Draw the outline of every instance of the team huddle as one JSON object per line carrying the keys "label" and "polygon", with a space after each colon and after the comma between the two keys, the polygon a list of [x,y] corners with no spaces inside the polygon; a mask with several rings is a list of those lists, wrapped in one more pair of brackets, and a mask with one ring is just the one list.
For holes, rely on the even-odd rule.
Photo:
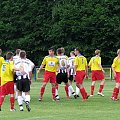
{"label": "team huddle", "polygon": [[[90,97],[94,96],[95,83],[99,80],[101,81],[99,89],[97,94],[103,97],[104,97],[103,90],[105,82],[104,73],[103,67],[102,67],[101,63],[100,50],[95,50],[95,56],[90,59],[89,63],[87,63],[87,59],[81,53],[80,49],[76,48],[75,50],[70,52],[70,57],[65,56],[65,49],[63,48],[58,48],[56,52],[56,56],[53,47],[48,50],[49,55],[44,58],[40,67],[37,72],[39,74],[41,70],[45,67],[44,77],[40,91],[39,101],[43,101],[43,95],[45,91],[45,87],[50,80],[52,87],[51,93],[52,91],[52,100],[54,101],[58,101],[60,100],[59,91],[59,84],[64,83],[64,86],[66,94],[67,100],[68,98],[69,100],[72,95],[76,100],[79,96],[79,92],[80,94],[81,92],[82,100],[85,101]],[[24,111],[23,105],[23,101],[25,104],[27,109],[29,113],[31,109],[30,106],[30,87],[32,80],[32,71],[34,67],[34,63],[30,60],[26,58],[26,52],[23,50],[18,49],[16,50],[16,54],[14,57],[12,52],[7,52],[6,56],[4,58],[0,55],[0,112],[4,101],[5,96],[9,94],[10,94],[10,111],[17,111],[14,107],[14,105],[15,99],[17,100],[19,105],[20,111]],[[118,97],[120,86],[120,50],[119,48],[117,52],[117,56],[113,61],[112,68],[116,84],[113,90],[113,93],[111,99],[115,101],[119,100]],[[91,76],[92,82],[91,86],[90,95],[86,92],[84,85],[83,87],[83,82],[84,78],[88,79],[88,68],[91,68]],[[76,83],[76,91],[73,89],[72,84],[73,81],[77,82]],[[0,48],[0,53],[1,55],[2,51]],[[15,93],[15,98],[14,97],[14,91]]]}

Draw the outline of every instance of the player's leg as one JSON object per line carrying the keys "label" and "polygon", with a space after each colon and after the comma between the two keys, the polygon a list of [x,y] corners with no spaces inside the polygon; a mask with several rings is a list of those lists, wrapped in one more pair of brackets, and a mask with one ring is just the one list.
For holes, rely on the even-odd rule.
{"label": "player's leg", "polygon": [[92,81],[91,87],[90,96],[93,96],[94,94],[94,90],[96,81]]}
{"label": "player's leg", "polygon": [[55,96],[57,100],[61,100],[60,99],[58,92],[58,87],[59,87],[57,83],[56,82],[56,87]]}
{"label": "player's leg", "polygon": [[14,82],[9,82],[9,87],[10,99],[10,104],[11,108],[10,106],[10,111],[16,111],[14,107],[14,101],[15,103],[14,94]]}
{"label": "player's leg", "polygon": [[104,96],[104,94],[102,92],[104,87],[105,81],[104,79],[103,79],[100,84],[99,91],[98,90],[98,95],[102,96],[103,98]]}
{"label": "player's leg", "polygon": [[120,86],[120,83],[116,83],[116,85],[113,90],[113,93],[111,99],[115,101],[119,100],[118,99],[119,90]]}
{"label": "player's leg", "polygon": [[43,83],[40,89],[40,94],[39,101],[42,101],[43,95],[45,91],[45,88],[50,78],[50,73],[45,71],[44,76]]}
{"label": "player's leg", "polygon": [[76,94],[78,98],[79,96],[80,90],[76,85]]}

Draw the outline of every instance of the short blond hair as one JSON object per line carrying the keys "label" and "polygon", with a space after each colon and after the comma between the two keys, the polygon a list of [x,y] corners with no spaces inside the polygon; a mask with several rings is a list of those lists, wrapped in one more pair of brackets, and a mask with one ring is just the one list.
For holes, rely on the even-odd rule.
{"label": "short blond hair", "polygon": [[118,55],[120,53],[120,49],[118,49],[117,52]]}
{"label": "short blond hair", "polygon": [[98,49],[96,50],[95,51],[95,55],[97,55],[102,52]]}

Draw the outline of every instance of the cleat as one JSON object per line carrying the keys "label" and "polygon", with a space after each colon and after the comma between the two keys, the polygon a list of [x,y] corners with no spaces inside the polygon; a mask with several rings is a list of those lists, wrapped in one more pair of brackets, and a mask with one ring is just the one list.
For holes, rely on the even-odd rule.
{"label": "cleat", "polygon": [[42,98],[37,99],[41,102],[42,100]]}
{"label": "cleat", "polygon": [[79,97],[81,96],[77,95],[75,96]]}
{"label": "cleat", "polygon": [[24,111],[23,108],[23,106],[20,106],[20,111]]}
{"label": "cleat", "polygon": [[55,97],[57,102],[58,100],[59,102],[60,98],[57,94]]}
{"label": "cleat", "polygon": [[82,99],[82,102],[86,102],[88,100],[86,99]]}
{"label": "cleat", "polygon": [[31,110],[31,109],[28,102],[26,102],[26,108],[29,113]]}
{"label": "cleat", "polygon": [[97,94],[103,97],[104,97],[104,94],[101,92],[102,93],[98,92]]}
{"label": "cleat", "polygon": [[114,97],[111,97],[111,100],[116,101],[120,100],[119,99]]}
{"label": "cleat", "polygon": [[95,95],[90,95],[90,97],[93,97]]}
{"label": "cleat", "polygon": [[87,95],[86,98],[87,99],[91,96],[89,95]]}
{"label": "cleat", "polygon": [[16,111],[15,107],[14,109],[10,109],[11,112],[15,112]]}
{"label": "cleat", "polygon": [[0,106],[0,110],[1,112],[1,108]]}

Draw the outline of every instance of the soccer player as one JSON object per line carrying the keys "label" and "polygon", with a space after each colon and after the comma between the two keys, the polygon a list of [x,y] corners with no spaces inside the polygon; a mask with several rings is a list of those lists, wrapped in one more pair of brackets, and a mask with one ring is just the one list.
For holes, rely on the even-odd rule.
{"label": "soccer player", "polygon": [[86,101],[87,100],[89,96],[86,91],[84,87],[83,86],[83,81],[86,75],[86,78],[88,78],[88,73],[87,60],[84,56],[80,54],[80,49],[78,48],[75,49],[75,53],[77,56],[75,58],[75,64],[74,62],[75,67],[76,77],[76,85],[80,90],[81,96],[82,94],[83,101]]}
{"label": "soccer player", "polygon": [[28,111],[29,113],[31,109],[29,105],[30,103],[30,85],[32,78],[32,71],[30,63],[26,60],[26,52],[23,50],[21,50],[20,53],[20,58],[15,64],[15,68],[19,70],[20,71],[16,71],[17,79],[16,84],[18,92],[18,102],[20,109],[20,111],[23,111],[23,103],[22,92],[25,92],[25,100],[26,108]]}
{"label": "soccer player", "polygon": [[120,88],[120,49],[118,49],[117,52],[117,57],[115,57],[115,59],[113,61],[112,68],[115,80],[116,84],[113,90],[113,93],[111,99],[115,101],[119,100],[118,97],[119,92]]}
{"label": "soccer player", "polygon": [[[75,81],[75,74],[76,76],[74,65],[75,55],[74,51],[71,51],[70,53],[70,57],[68,58],[69,72],[69,82],[72,87],[72,83],[74,79]],[[79,89],[76,85],[76,94],[78,98],[79,96]],[[71,96],[70,91],[69,93],[70,95],[68,96]]]}
{"label": "soccer player", "polygon": [[[65,84],[65,89],[67,98],[69,98],[69,92],[73,95],[75,99],[77,98],[73,88],[70,84],[69,86],[68,79],[69,74],[68,63],[68,57],[65,55],[64,54],[65,50],[62,48],[63,49],[59,48],[57,50],[57,55],[59,56],[57,56],[59,60],[59,68],[57,76],[57,81],[56,79],[57,83],[57,84],[61,84],[63,81]],[[57,88],[56,88],[57,90],[59,89]]]}
{"label": "soccer player", "polygon": [[[20,54],[21,49],[16,49],[16,54],[17,55],[13,56],[13,60],[14,64],[20,59],[19,52]],[[15,72],[14,75],[14,84],[15,82],[14,86],[15,96],[16,101],[18,97],[18,92],[16,86],[16,80],[17,76]]]}
{"label": "soccer player", "polygon": [[96,51],[95,49],[95,56],[91,58],[89,63],[89,67],[91,67],[92,74],[91,72],[92,76],[92,80],[91,91],[91,95],[89,96],[93,96],[94,92],[95,85],[96,81],[101,80],[100,86],[99,90],[97,94],[103,97],[104,97],[104,93],[103,95],[102,91],[104,87],[105,82],[104,75],[104,71],[101,64],[101,59],[100,55],[101,51],[97,49]]}
{"label": "soccer player", "polygon": [[12,52],[8,52],[6,55],[6,60],[2,63],[1,72],[1,89],[0,104],[0,110],[1,112],[2,103],[3,105],[4,97],[9,94],[10,94],[10,105],[11,103],[10,111],[15,111],[14,106],[14,82],[13,78],[14,80],[13,75],[14,69],[14,65],[12,59],[13,61],[13,54]]}
{"label": "soccer player", "polygon": [[1,85],[1,71],[2,63],[4,62],[4,58],[1,56],[2,52],[2,49],[0,49],[0,87]]}
{"label": "soccer player", "polygon": [[49,80],[52,86],[52,97],[53,101],[56,101],[55,94],[55,90],[56,78],[56,74],[59,64],[59,60],[54,54],[54,49],[53,48],[49,48],[48,53],[49,51],[49,55],[44,58],[42,63],[38,71],[37,72],[37,73],[41,73],[40,72],[45,65],[45,69],[43,82],[42,86],[40,90],[40,94],[39,101],[42,101],[44,92],[45,90],[46,84],[47,86],[47,84]]}

